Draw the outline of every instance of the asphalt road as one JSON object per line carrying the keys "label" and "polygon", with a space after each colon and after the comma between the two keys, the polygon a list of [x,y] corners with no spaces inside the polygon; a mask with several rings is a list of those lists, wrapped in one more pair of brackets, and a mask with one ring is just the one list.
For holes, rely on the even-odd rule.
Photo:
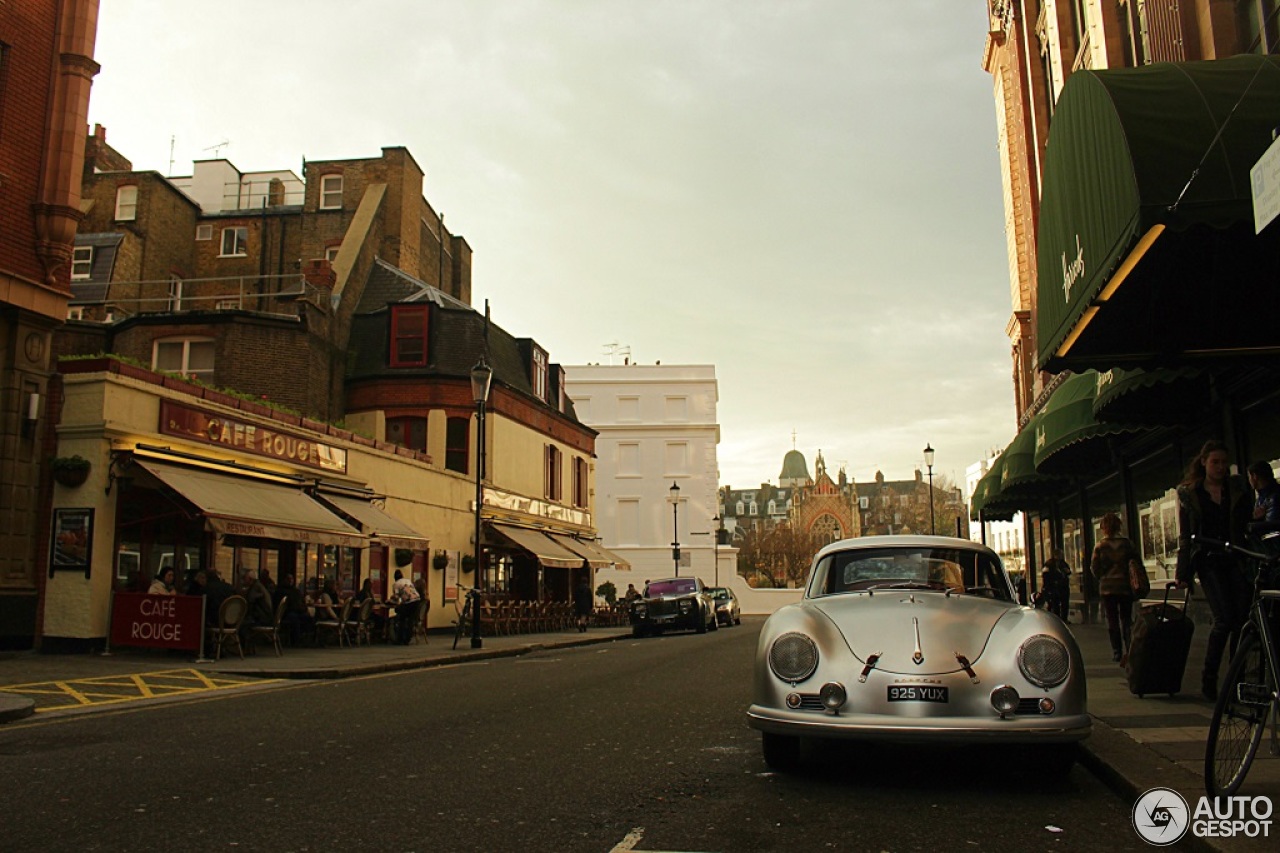
{"label": "asphalt road", "polygon": [[744,724],[757,628],[750,624],[706,635],[670,635],[369,678],[296,683],[72,716],[41,718],[0,728],[0,790],[5,791],[4,850],[352,850],[495,851],[1146,850],[1129,825],[1129,808],[1079,766],[1064,780],[1046,781],[1021,756],[983,751],[841,748],[822,750],[798,775],[768,773],[759,755],[759,737]]}

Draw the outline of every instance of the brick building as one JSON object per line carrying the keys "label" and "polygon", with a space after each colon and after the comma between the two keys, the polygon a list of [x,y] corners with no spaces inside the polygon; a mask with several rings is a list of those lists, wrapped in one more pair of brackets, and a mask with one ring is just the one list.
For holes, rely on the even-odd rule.
{"label": "brick building", "polygon": [[33,630],[40,579],[41,515],[40,459],[47,453],[44,444],[52,331],[66,316],[74,239],[81,214],[81,174],[90,86],[99,66],[92,60],[98,13],[98,0],[34,0],[30,2],[0,4],[0,440],[0,646],[26,642]]}
{"label": "brick building", "polygon": [[[68,321],[55,337],[65,388],[57,454],[90,460],[89,485],[58,485],[52,499],[56,531],[71,537],[60,520],[83,517],[100,528],[84,573],[59,571],[49,583],[41,638],[51,646],[78,648],[102,642],[111,590],[131,586],[166,565],[234,571],[245,564],[314,584],[330,578],[349,591],[368,579],[385,595],[394,565],[423,583],[436,601],[453,601],[475,545],[473,523],[481,520],[479,588],[521,600],[569,600],[577,575],[614,564],[614,556],[593,544],[594,431],[580,423],[564,393],[564,371],[534,339],[514,337],[471,306],[471,249],[462,237],[450,234],[422,194],[423,171],[404,148],[386,148],[378,158],[307,162],[300,177],[289,171],[243,173],[223,159],[198,162],[190,175],[172,178],[135,170],[96,127],[87,142],[83,231],[76,242]],[[493,369],[483,446],[472,389],[472,370],[481,359]],[[293,520],[275,516],[287,504],[306,510]],[[452,609],[436,608],[430,618],[447,625]],[[384,521],[401,531],[388,537],[376,529]]]}
{"label": "brick building", "polygon": [[1091,553],[1103,513],[1118,512],[1155,579],[1168,578],[1178,538],[1175,485],[1206,438],[1225,440],[1237,464],[1280,459],[1274,356],[1280,341],[1271,325],[1251,321],[1280,311],[1274,283],[1280,230],[1255,223],[1250,172],[1268,155],[1280,106],[1280,4],[1273,0],[1120,0],[1106,4],[1073,0],[985,0],[990,14],[981,63],[992,76],[1005,211],[1011,310],[1007,325],[1013,381],[1012,440],[975,487],[975,511],[990,521],[1023,511],[1027,565],[1035,568],[1053,546],[1078,555]]}

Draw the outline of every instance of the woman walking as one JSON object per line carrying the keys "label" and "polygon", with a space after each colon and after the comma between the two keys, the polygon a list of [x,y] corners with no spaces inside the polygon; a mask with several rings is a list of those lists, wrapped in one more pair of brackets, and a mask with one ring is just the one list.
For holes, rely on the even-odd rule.
{"label": "woman walking", "polygon": [[1244,541],[1246,527],[1252,514],[1253,496],[1251,490],[1229,477],[1228,453],[1223,442],[1211,440],[1204,444],[1178,488],[1179,524],[1176,581],[1180,588],[1187,588],[1198,577],[1212,614],[1202,678],[1202,693],[1208,700],[1216,700],[1218,692],[1218,672],[1223,654],[1230,643],[1232,654],[1241,628],[1246,620],[1252,595],[1251,586],[1235,556],[1220,549],[1205,547],[1193,540],[1193,536],[1223,541]]}
{"label": "woman walking", "polygon": [[1100,527],[1103,538],[1094,548],[1089,571],[1100,595],[1113,653],[1113,661],[1122,662],[1128,651],[1132,626],[1133,589],[1131,585],[1130,564],[1135,561],[1141,566],[1140,555],[1131,541],[1120,535],[1121,521],[1115,513],[1106,513],[1100,521]]}

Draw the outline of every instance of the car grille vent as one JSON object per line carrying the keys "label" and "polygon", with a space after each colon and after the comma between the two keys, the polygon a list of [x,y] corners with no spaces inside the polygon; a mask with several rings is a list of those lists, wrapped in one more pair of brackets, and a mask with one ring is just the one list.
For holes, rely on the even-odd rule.
{"label": "car grille vent", "polygon": [[797,710],[823,712],[825,709],[818,694],[799,694],[801,700]]}
{"label": "car grille vent", "polygon": [[1039,698],[1021,698],[1018,703],[1015,715],[1040,715]]}

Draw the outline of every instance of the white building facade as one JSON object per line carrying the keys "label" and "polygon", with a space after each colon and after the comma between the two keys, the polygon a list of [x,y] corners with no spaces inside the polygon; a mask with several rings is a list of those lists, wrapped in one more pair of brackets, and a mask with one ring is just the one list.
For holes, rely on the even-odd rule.
{"label": "white building facade", "polygon": [[[1007,569],[1013,574],[1023,571],[1025,552],[1024,519],[1022,512],[1017,512],[1010,521],[987,521],[981,524],[970,524],[970,538],[976,541],[982,542],[999,554]],[[968,466],[966,473],[965,496],[970,505],[978,483],[988,472],[996,457],[992,457]]]}
{"label": "white building facade", "polygon": [[[710,585],[716,581],[716,550],[721,551],[720,575],[735,574],[728,548],[715,548],[718,477],[717,446],[721,432],[717,420],[718,389],[714,365],[649,365],[625,364],[565,366],[565,388],[580,421],[598,431],[594,502],[598,530],[604,546],[630,562],[630,570],[599,569],[596,582],[612,581],[621,595],[629,582],[642,589],[644,580],[669,577],[677,571],[672,542],[679,541],[679,574],[699,576]],[[676,504],[671,501],[672,485],[680,487]]]}

